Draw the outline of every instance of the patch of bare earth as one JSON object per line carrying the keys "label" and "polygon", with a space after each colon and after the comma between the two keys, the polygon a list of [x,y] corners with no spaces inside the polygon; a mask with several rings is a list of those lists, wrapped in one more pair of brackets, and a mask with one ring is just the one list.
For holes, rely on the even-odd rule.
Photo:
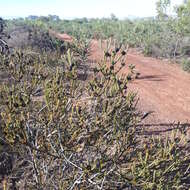
{"label": "patch of bare earth", "polygon": [[72,42],[73,40],[73,38],[67,34],[65,33],[61,34],[63,33],[58,33],[53,30],[50,29],[49,32],[49,34],[55,37],[60,40],[68,42]]}

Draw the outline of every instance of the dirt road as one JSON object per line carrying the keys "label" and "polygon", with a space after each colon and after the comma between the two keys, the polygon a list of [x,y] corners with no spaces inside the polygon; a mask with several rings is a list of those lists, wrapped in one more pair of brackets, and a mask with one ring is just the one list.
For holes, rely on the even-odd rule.
{"label": "dirt road", "polygon": [[[146,118],[145,122],[156,126],[157,124],[162,125],[168,125],[174,122],[178,122],[179,121],[183,123],[190,123],[190,74],[183,71],[178,65],[169,63],[165,61],[143,56],[143,55],[134,50],[130,50],[128,54],[127,65],[133,64],[136,66],[136,70],[141,73],[139,78],[130,84],[130,89],[131,89],[138,93],[138,96],[140,99],[138,106],[139,110],[143,112],[153,112]],[[91,47],[92,53],[91,58],[94,60],[100,59],[102,55],[102,51],[98,42],[94,40]],[[121,72],[126,73],[128,69],[128,65]]]}
{"label": "dirt road", "polygon": [[[141,54],[133,49],[129,51],[127,59],[127,65],[123,68],[122,72],[123,74],[127,73],[129,64],[135,64],[136,70],[140,73],[140,77],[129,85],[130,89],[136,92],[139,99],[138,108],[142,113],[146,113],[150,112],[149,116],[144,120],[144,124],[148,126],[154,126],[156,130],[156,128],[160,129],[160,126],[166,127],[174,124],[178,122],[183,123],[187,123],[190,128],[190,74],[182,70],[179,65],[170,63],[166,61],[160,60],[154,58],[146,57]],[[103,55],[103,51],[101,48],[100,43],[96,40],[92,40],[91,45],[91,54],[90,59],[95,62],[101,59]],[[65,36],[61,34],[55,34],[59,39],[67,41],[72,41],[69,36]]]}

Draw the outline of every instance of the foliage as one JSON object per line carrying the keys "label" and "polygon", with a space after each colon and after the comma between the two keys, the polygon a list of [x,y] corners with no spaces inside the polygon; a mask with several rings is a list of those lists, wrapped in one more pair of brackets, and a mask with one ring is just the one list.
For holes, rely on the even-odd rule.
{"label": "foliage", "polygon": [[159,20],[160,19],[165,19],[163,18],[167,17],[167,9],[169,6],[171,2],[169,1],[171,0],[158,0],[156,3],[157,12]]}
{"label": "foliage", "polygon": [[[88,56],[89,46],[78,46],[85,49],[78,51],[76,43],[66,53],[46,52],[42,54],[31,54],[20,51],[8,56],[1,56],[1,71],[6,73],[10,77],[8,81],[0,85],[1,130],[4,141],[15,159],[13,168],[8,179],[17,187],[25,189],[122,189],[126,188],[137,189],[186,189],[190,187],[189,180],[190,176],[189,165],[189,158],[186,150],[187,145],[183,130],[180,134],[174,134],[169,139],[152,138],[147,141],[143,137],[142,131],[137,128],[136,124],[139,120],[136,114],[136,105],[135,94],[127,90],[130,77],[120,75],[120,70],[125,66],[127,51],[121,46],[108,46],[103,58],[95,68],[90,80],[84,81],[78,77],[80,64],[88,64],[87,59],[79,59],[80,56]],[[132,69],[130,75],[133,71],[133,67],[129,67]]]}
{"label": "foliage", "polygon": [[[25,188],[43,188],[56,186],[57,187],[68,188],[76,185],[81,177],[80,187],[85,185],[98,186],[104,185],[102,179],[115,170],[115,161],[122,156],[123,152],[133,141],[132,135],[134,135],[132,127],[134,110],[133,99],[133,94],[125,95],[123,91],[126,89],[127,79],[118,78],[113,68],[117,62],[116,59],[123,59],[122,55],[113,55],[110,68],[106,68],[105,65],[109,57],[105,56],[102,66],[95,71],[94,79],[82,86],[77,79],[77,73],[73,53],[68,50],[68,54],[63,57],[57,57],[57,62],[60,62],[56,68],[53,67],[54,72],[49,68],[55,65],[48,66],[51,62],[52,58],[43,56],[37,56],[26,55],[21,52],[6,58],[2,58],[2,69],[8,73],[12,81],[12,85],[8,84],[2,86],[1,93],[1,101],[2,109],[1,114],[2,120],[1,127],[6,139],[7,143],[14,146],[17,151],[21,154],[20,157],[26,156],[26,161],[28,166],[33,173],[34,178],[27,177],[29,171],[26,171],[25,182],[24,180]],[[111,148],[119,137],[122,144],[118,143],[118,155],[109,155]],[[38,92],[42,91],[43,96],[41,102],[35,100]],[[97,181],[97,185],[91,180],[96,171],[98,174],[93,181]],[[57,176],[64,177],[61,181]],[[131,139],[131,141],[127,141],[126,137]],[[98,73],[102,75],[99,79]],[[56,164],[56,168],[51,168]],[[129,126],[126,128],[127,122]],[[25,155],[28,151],[29,155]],[[99,162],[100,166],[96,166]],[[120,116],[123,119],[119,120]],[[45,163],[45,168],[42,167]]]}
{"label": "foliage", "polygon": [[188,31],[189,16],[188,15],[189,9],[188,3],[185,4],[176,8],[177,17],[174,17],[167,15],[167,9],[170,4],[170,1],[158,1],[157,3],[158,17],[154,18],[140,19],[132,20],[118,20],[115,15],[111,15],[111,18],[95,19],[87,19],[87,18],[71,20],[63,20],[59,19],[55,21],[49,17],[46,19],[39,17],[33,20],[29,19],[25,19],[25,23],[32,25],[35,25],[46,28],[46,29],[51,28],[62,33],[66,33],[73,36],[78,39],[82,37],[89,39],[107,39],[111,37],[118,40],[119,42],[127,44],[133,47],[139,48],[147,55],[158,57],[174,58],[183,57],[185,53],[184,51],[187,47],[186,39],[189,38],[190,31]]}
{"label": "foliage", "polygon": [[190,72],[190,60],[188,59],[183,59],[182,62],[182,67],[184,71],[186,71]]}
{"label": "foliage", "polygon": [[0,54],[4,53],[4,54],[8,53],[8,49],[9,51],[7,43],[4,41],[5,36],[6,37],[10,38],[4,33],[5,25],[6,25],[4,20],[0,17]]}
{"label": "foliage", "polygon": [[[167,18],[146,19],[131,21],[127,20],[119,21],[114,15],[109,19],[76,19],[72,21],[62,20],[54,16],[31,18],[8,21],[6,31],[9,32],[16,26],[22,25],[29,29],[31,39],[36,45],[29,45],[13,52],[0,54],[0,72],[7,76],[5,81],[0,83],[0,137],[1,162],[3,155],[10,154],[14,162],[13,166],[6,175],[0,170],[0,177],[8,180],[10,189],[18,188],[23,189],[131,189],[143,189],[148,190],[153,189],[178,189],[185,190],[190,188],[189,145],[186,126],[178,125],[171,134],[163,137],[145,136],[142,129],[137,126],[139,119],[136,108],[137,101],[134,93],[128,90],[128,84],[133,78],[134,66],[130,66],[128,76],[123,76],[120,72],[125,65],[127,52],[122,43],[135,47],[141,48],[145,54],[160,57],[178,58],[182,55],[188,57],[188,46],[184,44],[189,34],[189,30],[181,31],[188,19],[188,3],[178,9],[178,18]],[[111,37],[117,40],[114,46],[109,43],[102,59],[93,68],[89,68],[90,38],[106,39]],[[72,43],[63,43],[50,37],[48,31],[50,27],[58,31],[69,33],[75,37]],[[165,13],[169,1],[160,1],[159,8],[160,13]],[[184,69],[189,71],[189,62],[187,58],[182,63]],[[86,76],[81,78],[81,73]]]}
{"label": "foliage", "polygon": [[188,34],[190,33],[189,27],[190,25],[189,26],[190,20],[190,1],[188,0],[189,1],[185,1],[187,2],[178,7],[177,8],[178,22],[179,28],[181,31],[182,32]]}

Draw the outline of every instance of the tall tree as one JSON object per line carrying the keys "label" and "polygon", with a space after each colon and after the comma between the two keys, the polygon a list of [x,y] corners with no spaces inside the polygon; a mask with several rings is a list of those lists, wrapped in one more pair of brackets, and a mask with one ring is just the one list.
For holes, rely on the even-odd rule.
{"label": "tall tree", "polygon": [[158,0],[156,4],[157,14],[159,15],[157,15],[159,19],[164,19],[168,17],[167,12],[168,7],[170,6],[171,2],[170,0]]}
{"label": "tall tree", "polygon": [[188,33],[190,33],[190,0],[185,0],[183,4],[179,6],[178,6],[176,10],[178,18],[178,24],[182,31]]}

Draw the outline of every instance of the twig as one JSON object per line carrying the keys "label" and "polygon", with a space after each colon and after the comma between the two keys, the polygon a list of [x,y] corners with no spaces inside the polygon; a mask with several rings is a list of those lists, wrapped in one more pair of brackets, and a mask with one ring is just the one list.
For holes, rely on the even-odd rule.
{"label": "twig", "polygon": [[76,184],[77,185],[81,183],[82,176],[83,178],[84,173],[82,173],[78,179],[74,182],[70,189],[71,190],[73,190]]}

